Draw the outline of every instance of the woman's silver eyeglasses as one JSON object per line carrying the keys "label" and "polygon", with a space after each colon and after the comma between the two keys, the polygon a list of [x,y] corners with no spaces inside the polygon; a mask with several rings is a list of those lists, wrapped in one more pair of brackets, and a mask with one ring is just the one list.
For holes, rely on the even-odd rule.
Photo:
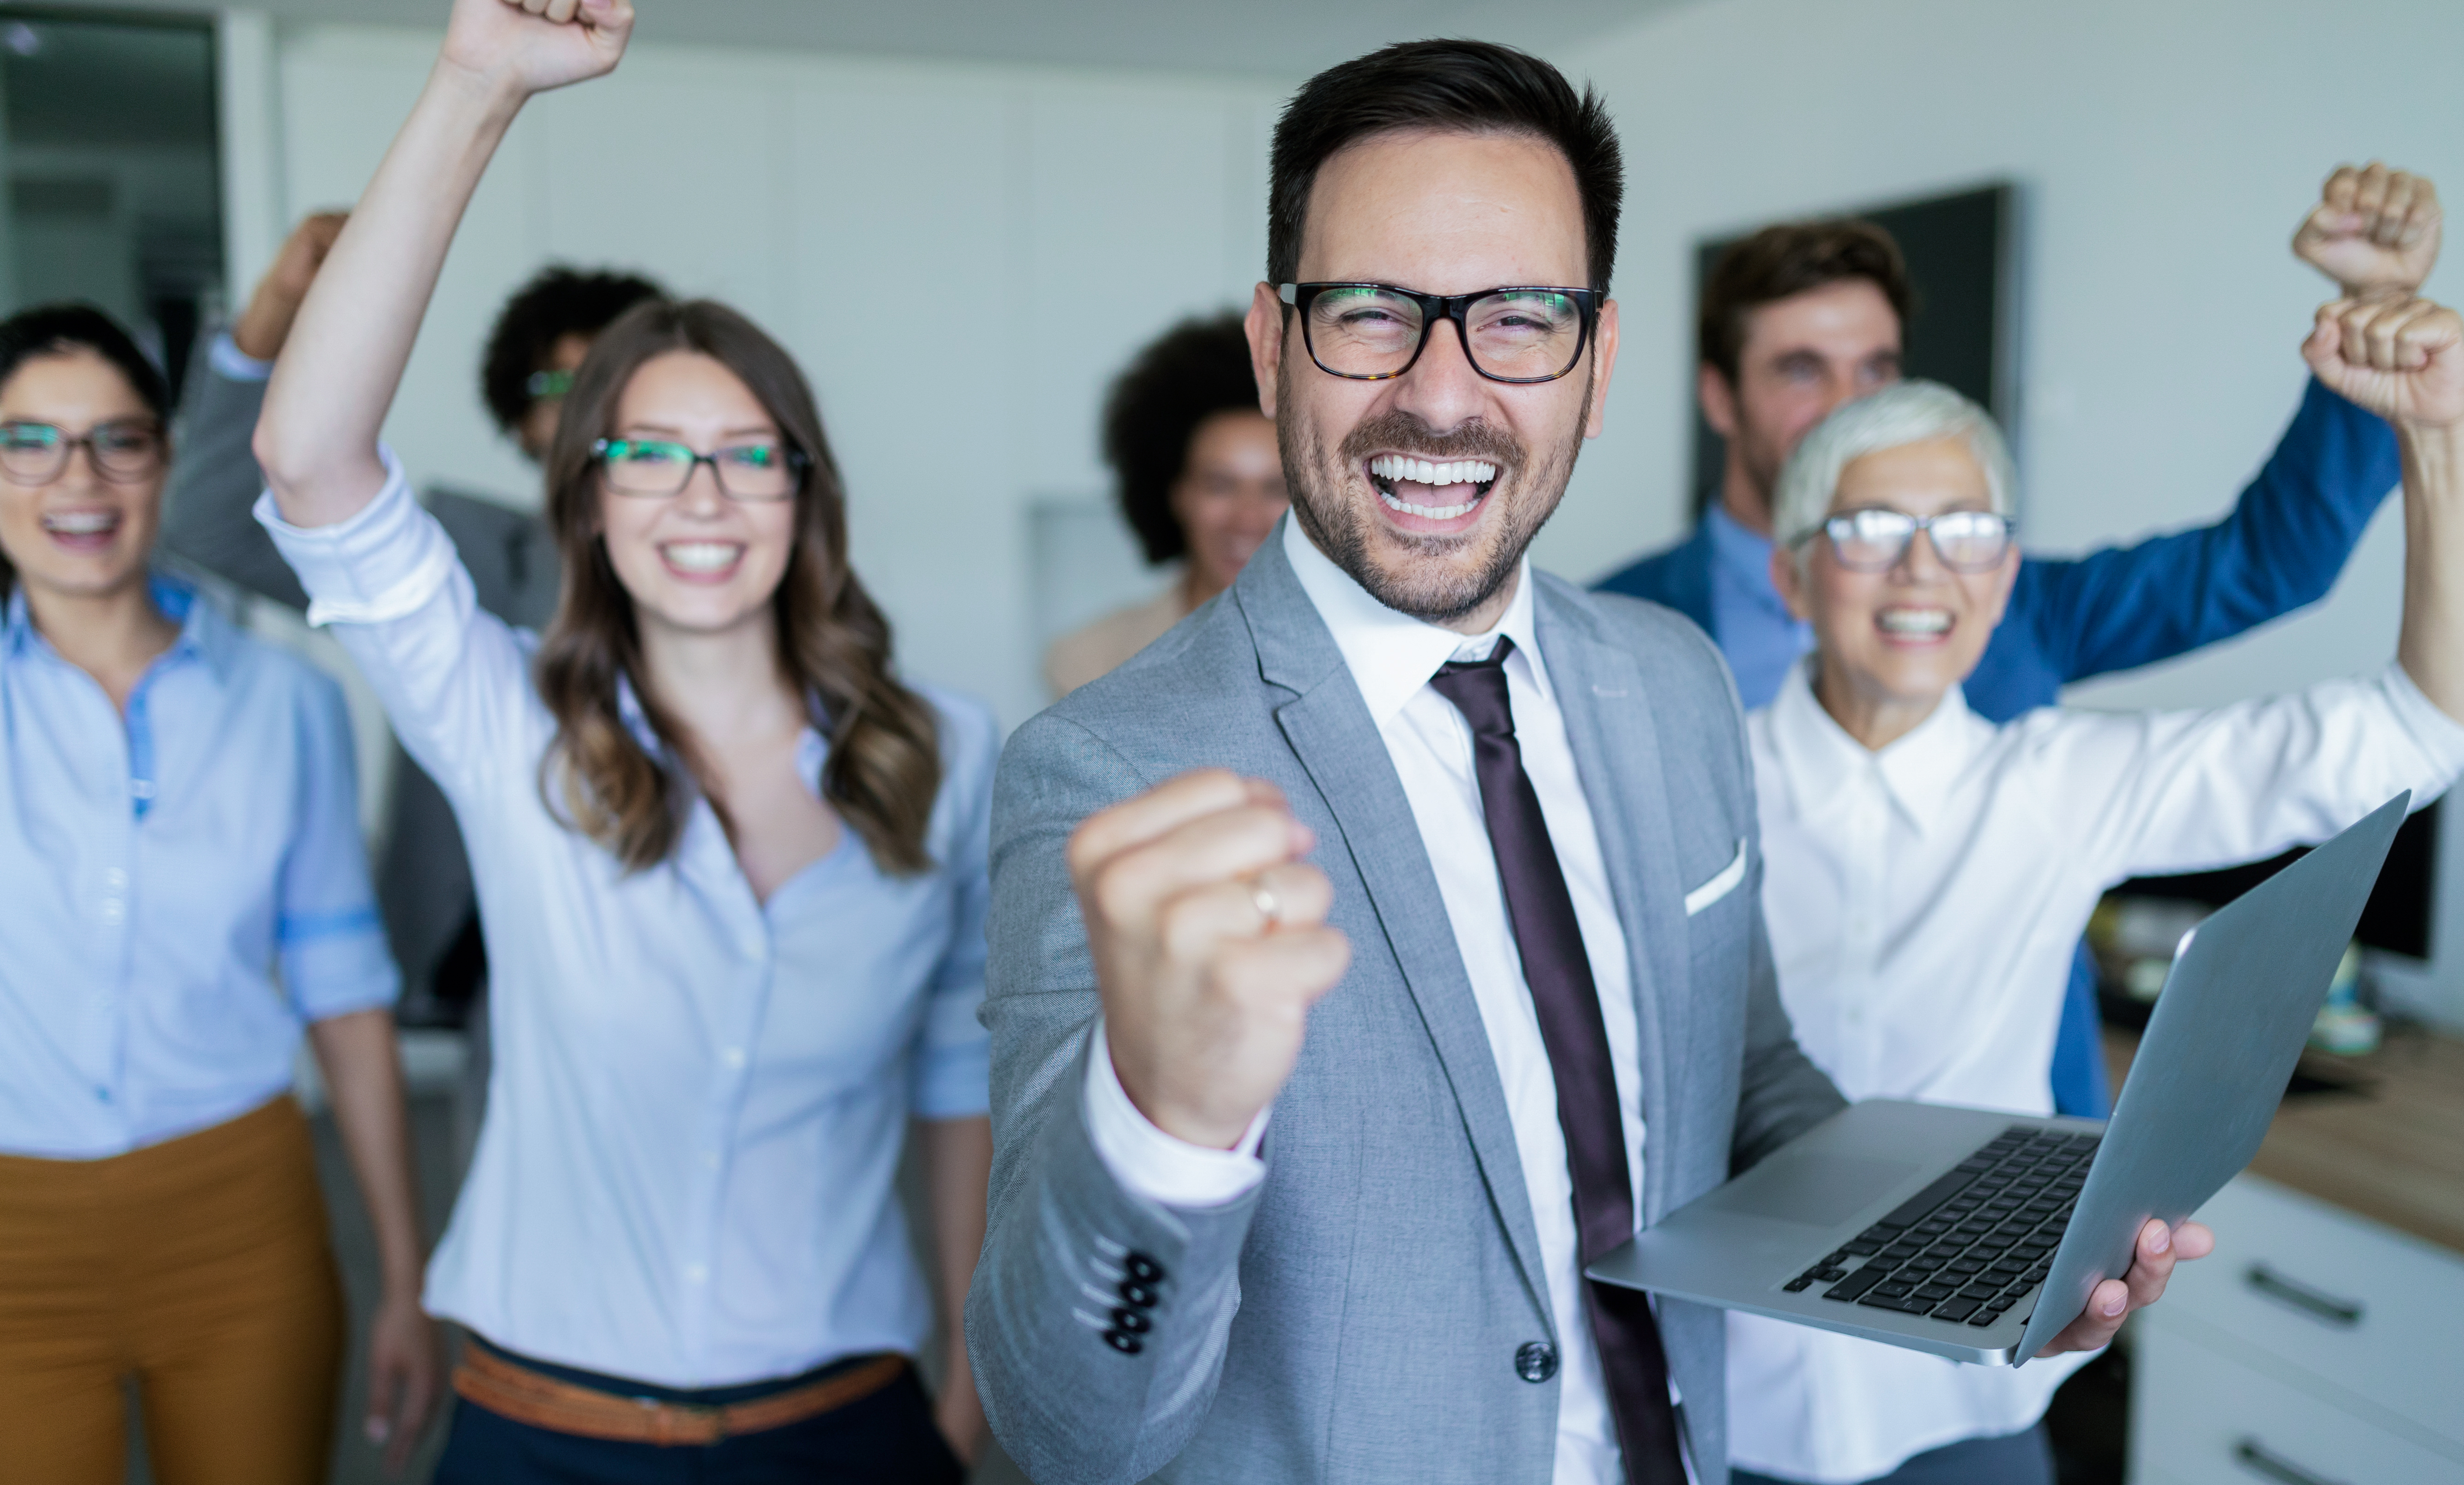
{"label": "woman's silver eyeglasses", "polygon": [[1919,532],[1925,532],[1939,560],[1951,571],[1973,574],[1991,571],[2002,562],[2011,545],[2015,523],[2011,517],[1988,511],[1957,510],[1922,517],[1888,508],[1866,508],[1834,513],[1818,527],[1796,537],[1792,545],[1799,546],[1820,535],[1828,539],[1838,563],[1853,572],[1889,571],[1902,560]]}

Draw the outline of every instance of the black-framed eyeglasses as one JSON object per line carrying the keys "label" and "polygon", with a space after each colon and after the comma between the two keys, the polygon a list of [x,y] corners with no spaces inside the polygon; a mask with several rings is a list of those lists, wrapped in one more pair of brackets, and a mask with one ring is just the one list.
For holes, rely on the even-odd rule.
{"label": "black-framed eyeglasses", "polygon": [[698,466],[710,465],[722,494],[736,501],[768,502],[788,499],[795,494],[806,458],[801,451],[773,443],[754,442],[725,447],[706,455],[677,442],[656,440],[600,439],[591,448],[610,491],[621,495],[667,499],[682,492]]}
{"label": "black-framed eyeglasses", "polygon": [[164,447],[159,427],[148,420],[99,423],[82,435],[73,435],[55,424],[23,421],[0,424],[0,471],[11,483],[31,487],[48,485],[61,478],[76,448],[83,447],[98,476],[114,483],[134,483],[151,476],[161,468]]}
{"label": "black-framed eyeglasses", "polygon": [[1603,295],[1595,290],[1547,286],[1504,287],[1455,295],[1431,295],[1376,282],[1313,282],[1280,284],[1279,297],[1300,314],[1305,344],[1317,367],[1331,375],[1354,380],[1387,380],[1408,373],[1425,347],[1430,327],[1441,320],[1453,320],[1470,365],[1484,378],[1508,383],[1545,382],[1562,378],[1577,364],[1592,334]]}
{"label": "black-framed eyeglasses", "polygon": [[2003,561],[2012,544],[2016,523],[2012,517],[1989,511],[1958,510],[1922,516],[1880,506],[1832,513],[1820,526],[1794,538],[1791,545],[1799,546],[1818,535],[1826,536],[1840,566],[1859,572],[1887,572],[1902,560],[1919,531],[1925,532],[1938,558],[1951,571],[1973,574],[1991,571]]}

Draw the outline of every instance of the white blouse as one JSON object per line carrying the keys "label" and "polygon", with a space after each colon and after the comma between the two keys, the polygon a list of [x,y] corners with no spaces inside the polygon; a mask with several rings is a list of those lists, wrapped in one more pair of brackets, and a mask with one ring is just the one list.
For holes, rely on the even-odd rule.
{"label": "white blouse", "polygon": [[[1955,688],[1925,723],[1877,753],[1857,743],[1821,708],[1809,686],[1808,664],[1794,667],[1771,707],[1749,717],[1766,863],[1766,910],[1783,1000],[1802,1047],[1850,1099],[1906,1098],[2048,1116],[2054,1108],[2047,1074],[2074,948],[2103,890],[2133,876],[2217,868],[2327,838],[2405,788],[2423,805],[2464,771],[2464,728],[2436,709],[2399,668],[2206,711],[2108,713],[2047,708],[1997,727],[1972,713]],[[1823,1485],[1869,1479],[1931,1448],[2031,1428],[2081,1357],[2008,1368],[1970,1365],[1771,1320],[1729,1316],[1730,1458],[1738,1468]]]}
{"label": "white blouse", "polygon": [[[944,771],[925,842],[935,867],[913,877],[883,873],[852,828],[833,851],[758,901],[709,803],[696,799],[672,859],[638,873],[557,819],[542,802],[539,766],[557,726],[531,682],[531,638],[476,608],[469,576],[387,454],[387,486],[354,518],[319,529],[292,528],[262,499],[256,513],[381,698],[403,742],[451,800],[472,861],[490,961],[493,1057],[488,1110],[473,1165],[428,1278],[425,1305],[517,1353],[672,1387],[712,1387],[790,1375],[850,1354],[916,1349],[934,1315],[892,1185],[909,1119],[981,1116],[988,1107],[986,1033],[980,1028],[991,780],[1000,732],[982,707],[933,690]],[[808,732],[799,772],[815,782],[825,750]]]}

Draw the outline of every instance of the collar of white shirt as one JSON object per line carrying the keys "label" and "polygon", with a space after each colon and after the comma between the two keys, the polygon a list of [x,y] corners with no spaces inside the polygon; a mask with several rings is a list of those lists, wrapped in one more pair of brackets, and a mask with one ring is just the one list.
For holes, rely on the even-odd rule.
{"label": "collar of white shirt", "polygon": [[1961,688],[1952,687],[1924,723],[1876,753],[1846,732],[1816,700],[1810,679],[1817,657],[1811,656],[1792,668],[1768,710],[1771,742],[1801,818],[1811,821],[1846,806],[1876,780],[1919,835],[1927,834],[1941,818],[1954,786],[1995,730],[1967,707]]}
{"label": "collar of white shirt", "polygon": [[1486,657],[1499,635],[1514,641],[1515,657],[1526,661],[1529,676],[1545,699],[1553,700],[1536,636],[1532,579],[1527,557],[1518,561],[1513,597],[1498,624],[1478,636],[1462,634],[1386,606],[1318,549],[1291,515],[1284,517],[1282,540],[1287,562],[1336,643],[1374,723],[1382,730],[1450,659]]}

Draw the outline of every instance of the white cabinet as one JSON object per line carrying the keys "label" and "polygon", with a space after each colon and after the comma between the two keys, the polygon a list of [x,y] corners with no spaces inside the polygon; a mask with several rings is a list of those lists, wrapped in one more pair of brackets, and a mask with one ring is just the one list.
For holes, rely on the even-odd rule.
{"label": "white cabinet", "polygon": [[2141,1316],[2133,1371],[2132,1485],[2464,1485],[2464,1258],[2247,1174],[2232,1182],[2200,1214],[2217,1232],[2218,1249],[2209,1259],[2178,1268],[2165,1300]]}

